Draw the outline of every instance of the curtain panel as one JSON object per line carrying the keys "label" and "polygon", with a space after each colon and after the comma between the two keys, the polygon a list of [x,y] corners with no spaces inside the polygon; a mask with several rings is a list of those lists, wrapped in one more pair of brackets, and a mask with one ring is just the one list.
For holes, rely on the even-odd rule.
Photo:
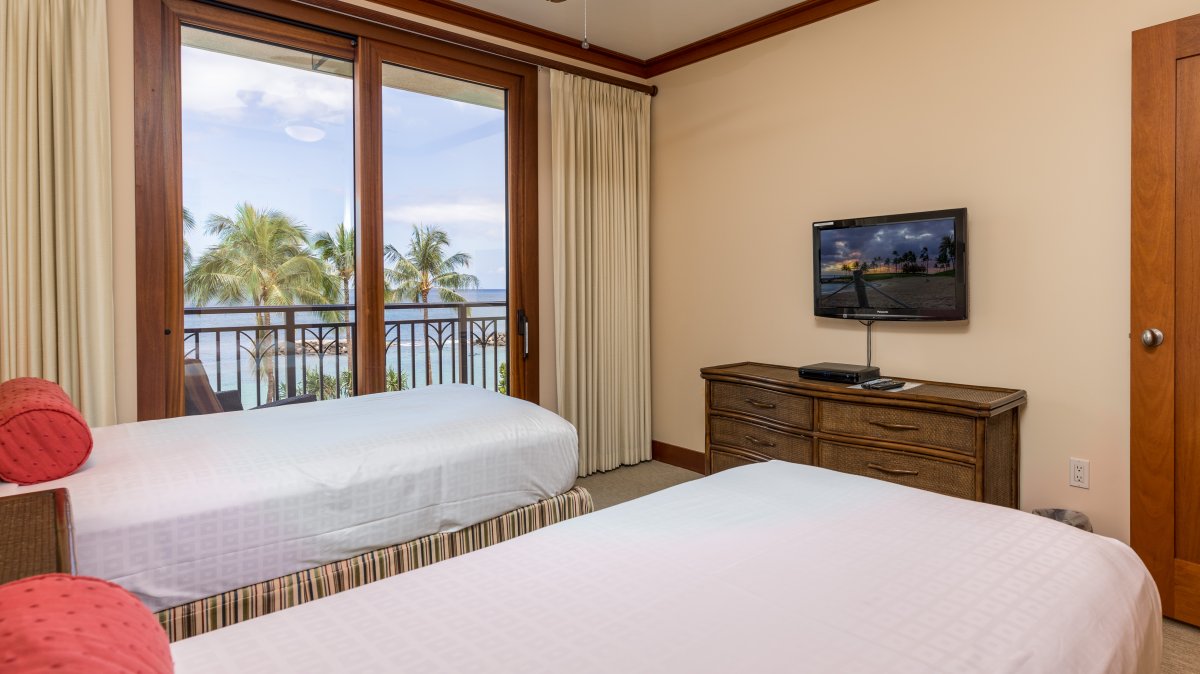
{"label": "curtain panel", "polygon": [[116,421],[111,219],[109,88],[106,3],[99,0],[5,0],[0,3],[0,96],[3,104],[0,120],[0,380],[33,375],[59,382],[93,426]]}
{"label": "curtain panel", "polygon": [[651,459],[649,328],[649,184],[650,96],[631,90],[551,70],[551,106],[554,290],[558,412],[578,428],[581,476]]}

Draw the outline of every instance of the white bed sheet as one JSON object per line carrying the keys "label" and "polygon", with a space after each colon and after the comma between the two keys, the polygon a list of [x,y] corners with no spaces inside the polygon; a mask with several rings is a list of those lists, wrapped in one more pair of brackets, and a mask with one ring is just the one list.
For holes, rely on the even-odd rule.
{"label": "white bed sheet", "polygon": [[62,480],[25,487],[0,483],[0,496],[67,486],[72,504],[78,572],[111,580],[132,591],[155,611],[437,532],[454,531],[571,489],[577,472],[577,435],[569,422],[533,404],[467,385],[447,385],[300,405],[94,428],[94,451],[80,471]]}
{"label": "white bed sheet", "polygon": [[1158,592],[1138,557],[1122,543],[1028,514],[806,466],[773,462],[731,470],[553,526],[465,556],[173,644],[176,672],[565,672],[818,672],[822,673],[941,672],[1083,674],[1157,671],[1161,641]]}

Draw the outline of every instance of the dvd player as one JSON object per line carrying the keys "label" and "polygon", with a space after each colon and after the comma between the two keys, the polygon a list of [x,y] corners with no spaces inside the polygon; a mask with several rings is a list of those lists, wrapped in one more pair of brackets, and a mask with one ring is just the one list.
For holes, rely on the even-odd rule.
{"label": "dvd player", "polygon": [[838,363],[823,362],[799,367],[799,376],[803,378],[849,384],[857,384],[879,378],[880,372],[879,367]]}

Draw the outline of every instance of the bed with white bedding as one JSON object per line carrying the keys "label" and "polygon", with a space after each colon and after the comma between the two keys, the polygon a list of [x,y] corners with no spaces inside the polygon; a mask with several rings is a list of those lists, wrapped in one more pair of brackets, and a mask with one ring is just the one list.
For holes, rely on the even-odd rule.
{"label": "bed with white bedding", "polygon": [[25,487],[0,483],[0,495],[62,487],[70,489],[78,573],[107,579],[125,586],[156,611],[431,534],[460,529],[565,492],[573,486],[578,466],[575,428],[556,415],[530,403],[466,385],[446,385],[300,405],[93,428],[94,450],[82,469],[65,479]]}
{"label": "bed with white bedding", "polygon": [[1161,645],[1160,603],[1153,581],[1136,555],[1122,543],[1021,512],[803,465],[775,461],[730,470],[553,526],[465,556],[172,645],[177,673],[384,671],[443,672],[950,672],[1071,674],[1157,672]]}

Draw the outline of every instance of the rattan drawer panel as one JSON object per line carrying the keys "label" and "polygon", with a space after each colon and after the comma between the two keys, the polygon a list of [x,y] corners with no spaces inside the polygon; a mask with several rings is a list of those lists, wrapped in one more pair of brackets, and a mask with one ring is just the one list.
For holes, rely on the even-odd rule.
{"label": "rattan drawer panel", "polygon": [[960,452],[971,455],[975,454],[975,444],[974,419],[970,417],[877,405],[868,405],[822,400],[820,404],[820,430],[827,433],[893,441]]}
{"label": "rattan drawer panel", "polygon": [[842,472],[871,477],[926,490],[972,500],[976,499],[976,472],[973,466],[905,452],[855,446],[825,441],[819,441],[819,465]]}
{"label": "rattan drawer panel", "polygon": [[778,392],[751,386],[720,382],[712,382],[709,401],[712,409],[752,415],[804,430],[811,430],[813,403],[810,397]]}
{"label": "rattan drawer panel", "polygon": [[74,573],[68,497],[64,488],[16,494],[0,498],[0,584],[32,576],[49,573]]}
{"label": "rattan drawer panel", "polygon": [[744,450],[772,458],[798,463],[811,464],[813,460],[811,439],[767,429],[759,425],[714,415],[710,419],[709,431],[711,443]]}
{"label": "rattan drawer panel", "polygon": [[711,463],[710,470],[710,474],[714,474],[723,470],[761,462],[761,460],[755,459],[748,456],[723,451],[717,448],[711,448],[709,453]]}

